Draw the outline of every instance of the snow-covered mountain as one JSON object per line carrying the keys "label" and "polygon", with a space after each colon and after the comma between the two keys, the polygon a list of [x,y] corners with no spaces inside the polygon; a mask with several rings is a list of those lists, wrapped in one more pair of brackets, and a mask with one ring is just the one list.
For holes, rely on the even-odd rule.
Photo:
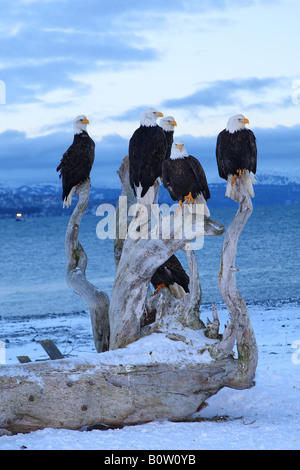
{"label": "snow-covered mountain", "polygon": [[[70,210],[63,209],[61,195],[61,184],[31,184],[21,186],[0,184],[0,218],[9,217],[15,217],[16,213],[21,212],[27,216],[51,216],[70,215]],[[285,176],[279,175],[258,175],[255,187],[255,194],[254,205],[275,205],[300,204],[300,182],[294,181]],[[94,215],[99,204],[107,203],[116,205],[120,194],[120,188],[99,188],[92,186],[91,189],[89,205],[86,212]],[[217,183],[209,183],[211,198],[209,201],[209,207],[228,207],[236,204],[224,196],[225,190],[225,181],[221,181]],[[160,203],[173,203],[166,189],[161,185],[159,200]],[[72,208],[75,205],[77,198],[73,197]]]}
{"label": "snow-covered mountain", "polygon": [[[63,209],[61,184],[33,184],[32,185],[12,186],[0,185],[0,217],[15,217],[16,213],[20,212],[27,216],[46,216],[69,215],[71,210]],[[90,187],[91,189],[89,205],[86,212],[95,214],[97,206],[104,202],[114,204],[118,198],[120,191],[119,189],[107,189]],[[74,195],[72,207],[74,207],[77,199]]]}

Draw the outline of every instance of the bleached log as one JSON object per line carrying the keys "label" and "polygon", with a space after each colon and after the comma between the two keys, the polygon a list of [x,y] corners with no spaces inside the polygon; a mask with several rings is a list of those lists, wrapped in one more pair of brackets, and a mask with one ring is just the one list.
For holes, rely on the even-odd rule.
{"label": "bleached log", "polygon": [[108,349],[109,345],[109,320],[108,316],[109,300],[108,296],[103,292],[99,290],[91,283],[86,278],[85,274],[87,263],[87,256],[83,248],[78,239],[80,223],[88,204],[90,191],[90,181],[88,180],[76,188],[74,194],[79,196],[78,201],[70,218],[65,238],[65,247],[67,263],[66,276],[66,280],[69,287],[86,302],[89,309],[91,319],[94,341],[97,352],[102,352]]}
{"label": "bleached log", "polygon": [[[142,423],[163,418],[173,421],[189,420],[207,398],[216,393],[224,386],[235,387],[236,379],[239,375],[239,363],[230,358],[201,364],[190,363],[182,365],[155,363],[143,365],[126,363],[125,355],[123,365],[109,365],[100,363],[102,354],[94,354],[86,357],[20,364],[12,366],[0,365],[0,428],[14,432],[26,432],[46,428],[78,429],[84,425],[101,423],[109,425],[121,425]],[[243,388],[250,387],[249,383],[243,382]]]}

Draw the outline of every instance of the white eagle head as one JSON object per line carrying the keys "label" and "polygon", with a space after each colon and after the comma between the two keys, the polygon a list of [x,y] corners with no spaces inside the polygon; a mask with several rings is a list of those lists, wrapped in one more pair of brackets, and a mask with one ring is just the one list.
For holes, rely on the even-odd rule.
{"label": "white eagle head", "polygon": [[87,129],[87,124],[89,124],[89,120],[87,119],[85,115],[79,115],[74,119],[73,124],[74,130],[74,134],[79,134],[83,132],[81,131],[86,131]]}
{"label": "white eagle head", "polygon": [[158,117],[163,117],[163,113],[162,113],[158,111],[154,108],[149,108],[149,109],[143,112],[141,116],[140,123],[141,125],[148,126],[155,126],[157,125],[156,121]]}
{"label": "white eagle head", "polygon": [[188,156],[190,156],[189,155],[182,140],[175,140],[172,145],[170,158],[174,160],[177,159],[184,158]]}
{"label": "white eagle head", "polygon": [[164,131],[174,131],[174,127],[178,125],[177,124],[173,116],[166,116],[161,119],[159,125],[160,123],[160,128],[161,126]]}
{"label": "white eagle head", "polygon": [[249,124],[249,120],[246,118],[241,114],[237,114],[237,115],[232,116],[228,121],[226,129],[228,131],[231,133],[241,130],[245,128],[245,124]]}

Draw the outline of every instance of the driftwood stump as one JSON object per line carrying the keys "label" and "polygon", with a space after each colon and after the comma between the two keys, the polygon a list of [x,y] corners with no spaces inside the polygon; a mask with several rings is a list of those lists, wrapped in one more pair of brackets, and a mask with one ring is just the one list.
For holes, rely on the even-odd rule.
{"label": "driftwood stump", "polygon": [[[219,322],[217,312],[213,307],[213,321],[208,321],[205,331],[199,317],[199,308],[201,301],[201,291],[195,253],[187,251],[191,290],[182,301],[173,298],[166,289],[151,300],[148,288],[150,279],[155,269],[179,249],[185,249],[190,237],[165,240],[160,238],[115,240],[116,279],[111,300],[85,279],[85,271],[87,260],[83,249],[78,241],[79,225],[88,202],[89,192],[89,181],[77,188],[79,199],[70,220],[66,235],[67,281],[72,289],[85,300],[90,310],[97,351],[112,350],[79,358],[68,358],[50,361],[11,365],[0,365],[0,427],[13,432],[25,432],[47,427],[77,429],[84,425],[102,423],[110,425],[135,424],[161,418],[177,421],[189,419],[201,406],[205,400],[224,387],[242,389],[252,387],[257,363],[257,346],[246,305],[236,287],[235,276],[235,261],[238,239],[252,211],[252,204],[243,187],[239,187],[240,199],[239,208],[225,235],[220,265],[219,288],[230,314],[230,320],[223,334],[219,334]],[[182,356],[178,363],[172,362],[169,354],[164,361],[154,360],[149,352],[149,360],[142,361],[139,352],[139,343],[147,333],[160,335],[180,342]],[[191,215],[188,220],[195,236],[218,235],[224,232],[222,225],[211,219],[205,219],[204,227],[196,226]],[[141,329],[141,320],[146,310],[154,307],[157,313],[154,323]],[[203,347],[201,351],[184,339],[192,329],[202,341]],[[180,324],[180,334],[168,334],[169,325]],[[136,348],[135,360],[130,356],[126,359],[129,348]],[[233,348],[237,343],[238,357],[234,358]],[[179,212],[171,217],[174,223],[180,216]],[[197,361],[191,359],[194,353]]]}

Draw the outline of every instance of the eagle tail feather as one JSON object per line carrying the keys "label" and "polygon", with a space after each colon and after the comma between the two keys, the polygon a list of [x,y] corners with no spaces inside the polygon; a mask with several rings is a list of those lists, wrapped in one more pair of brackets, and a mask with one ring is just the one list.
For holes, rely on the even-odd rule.
{"label": "eagle tail feather", "polygon": [[155,195],[154,186],[149,187],[148,191],[146,192],[144,196],[142,196],[143,187],[140,185],[136,188],[137,198],[138,202],[145,205],[149,205],[153,204]]}
{"label": "eagle tail feather", "polygon": [[178,284],[175,282],[174,284],[170,284],[169,287],[169,288],[174,297],[178,299],[182,299],[186,293],[183,287]]}
{"label": "eagle tail feather", "polygon": [[254,175],[253,173],[246,170],[244,175],[241,177],[244,179],[244,183],[248,192],[250,197],[252,198],[255,196],[254,191],[253,185],[256,184],[256,180]]}
{"label": "eagle tail feather", "polygon": [[[210,215],[210,211],[208,207],[207,202],[205,198],[201,192],[196,198],[195,201],[196,205],[202,204],[204,206],[203,211],[203,215],[207,217],[211,216]],[[197,206],[195,207],[197,208]],[[197,209],[195,210],[197,211]],[[200,213],[202,213],[201,211]]]}
{"label": "eagle tail feather", "polygon": [[64,198],[63,203],[63,208],[65,207],[69,208],[72,202],[72,198],[76,188],[76,186],[73,186],[67,197]]}
{"label": "eagle tail feather", "polygon": [[[240,181],[245,187],[250,197],[252,198],[255,196],[254,191],[253,185],[257,182],[253,173],[248,171],[249,170],[245,170],[245,172],[238,177]],[[239,200],[238,187],[236,183],[232,184],[233,175],[229,173],[227,180],[227,184],[226,189],[225,196],[232,199],[237,202],[239,202]]]}

